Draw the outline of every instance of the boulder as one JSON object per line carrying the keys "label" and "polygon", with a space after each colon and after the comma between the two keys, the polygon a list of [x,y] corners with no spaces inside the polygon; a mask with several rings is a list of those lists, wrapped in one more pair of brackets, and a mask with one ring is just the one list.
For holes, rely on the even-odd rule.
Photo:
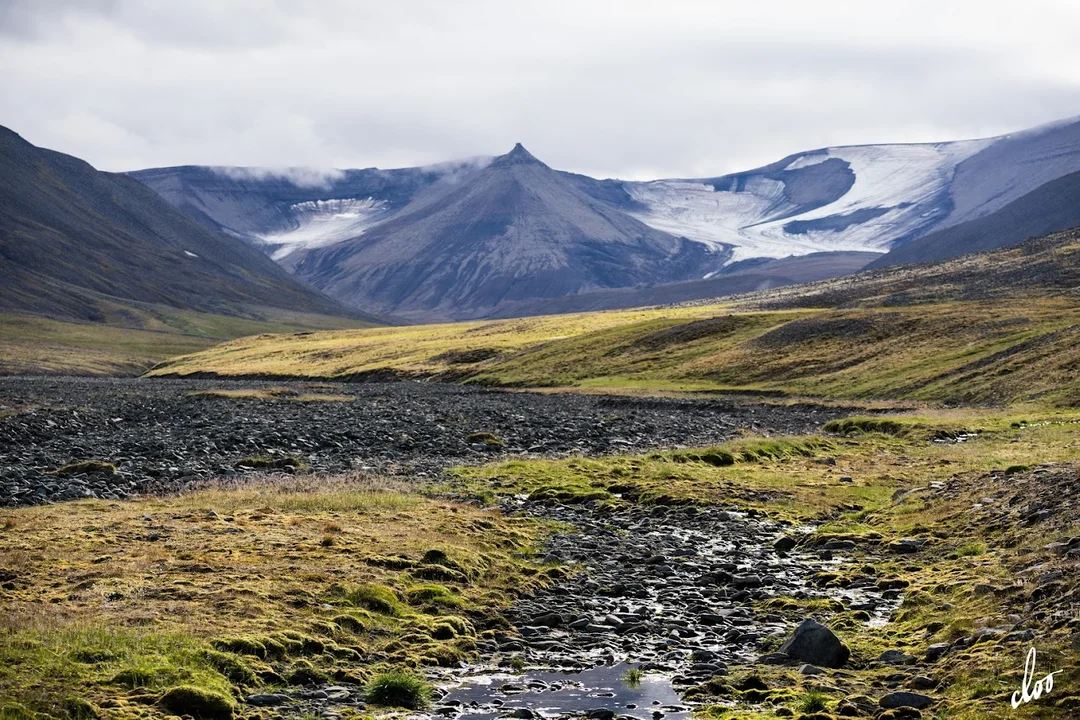
{"label": "boulder", "polygon": [[834,668],[842,667],[850,657],[850,651],[829,628],[811,619],[805,619],[780,648],[780,652],[800,661],[823,667]]}
{"label": "boulder", "polygon": [[899,650],[885,650],[879,657],[877,661],[885,664],[906,665],[912,664],[916,662],[916,658]]}
{"label": "boulder", "polygon": [[907,707],[921,709],[929,706],[936,702],[932,697],[919,693],[904,691],[898,691],[887,694],[879,700],[879,704],[882,708],[889,709]]}
{"label": "boulder", "polygon": [[925,657],[928,662],[934,662],[947,652],[948,652],[952,644],[945,642],[935,643],[928,646]]}
{"label": "boulder", "polygon": [[788,552],[796,546],[796,542],[791,536],[782,536],[773,543],[773,548],[779,552]]}

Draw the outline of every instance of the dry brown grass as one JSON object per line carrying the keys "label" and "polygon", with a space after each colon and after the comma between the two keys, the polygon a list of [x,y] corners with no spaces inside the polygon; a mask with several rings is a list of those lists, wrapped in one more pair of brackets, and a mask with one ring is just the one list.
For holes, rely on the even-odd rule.
{"label": "dry brown grass", "polygon": [[[470,635],[437,642],[427,632],[441,619],[415,607],[389,618],[348,604],[349,589],[373,584],[399,593],[426,580],[414,576],[428,550],[443,550],[459,569],[446,573],[445,585],[473,612],[496,612],[517,594],[546,581],[525,559],[543,529],[531,521],[504,518],[493,512],[417,495],[399,482],[361,473],[321,478],[268,476],[213,482],[181,495],[121,502],[87,501],[0,511],[0,523],[12,529],[0,536],[0,567],[11,589],[0,591],[3,621],[0,627],[0,696],[38,704],[72,689],[95,701],[124,699],[126,691],[107,684],[107,677],[128,667],[161,668],[162,681],[191,672],[207,687],[228,690],[229,684],[202,658],[215,639],[280,637],[295,632],[335,651],[303,652],[325,670],[364,674],[370,665],[345,658],[348,652],[383,654],[390,665],[410,665],[469,652]],[[107,650],[114,658],[100,666],[79,664],[70,647]],[[333,619],[343,614],[356,618],[368,631],[358,634],[337,627]],[[266,660],[284,673],[291,660]],[[29,695],[18,688],[36,686]]]}

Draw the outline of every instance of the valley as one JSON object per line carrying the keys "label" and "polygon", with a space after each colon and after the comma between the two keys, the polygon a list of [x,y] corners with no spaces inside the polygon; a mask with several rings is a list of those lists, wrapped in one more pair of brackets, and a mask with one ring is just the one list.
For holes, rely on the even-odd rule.
{"label": "valley", "polygon": [[792,396],[995,404],[1034,401],[1068,405],[1075,402],[1077,331],[1078,234],[1073,230],[1011,248],[928,265],[869,271],[844,278],[718,300],[642,309],[469,323],[248,338],[163,363],[148,373],[152,376],[262,377],[356,380],[387,374],[400,378],[445,379],[494,386],[656,391],[745,392]]}
{"label": "valley", "polygon": [[[319,330],[244,325],[245,320],[156,310],[141,321],[219,332],[272,329],[158,363],[144,377],[0,377],[0,597],[6,610],[0,635],[0,712],[6,720],[194,717],[200,720],[386,717],[475,720],[551,717],[640,720],[1007,718],[1029,646],[1057,673],[1055,688],[1019,711],[1032,718],[1066,718],[1080,706],[1076,617],[1078,433],[1076,362],[1077,233],[1071,230],[992,252],[717,299],[633,309],[447,324]],[[101,352],[127,347],[101,335]]]}
{"label": "valley", "polygon": [[1054,0],[935,3],[490,2],[7,1],[0,11],[0,720],[1071,720],[1080,716],[1080,114],[1080,4]]}
{"label": "valley", "polygon": [[[410,382],[353,384],[12,378],[2,383],[6,504],[0,511],[4,616],[0,647],[0,697],[7,717],[24,717],[22,707],[60,717],[356,717],[397,705],[429,717],[531,717],[530,713],[725,718],[806,717],[915,717],[891,702],[923,704],[952,718],[1014,717],[1006,696],[1019,686],[1027,644],[1037,644],[1042,661],[1059,670],[1055,692],[1030,708],[1030,717],[1067,717],[1077,704],[1076,621],[1067,609],[1075,596],[1077,415],[1073,409],[893,409],[730,398],[701,399],[524,393]],[[839,662],[817,645],[779,655],[782,643],[806,617],[825,621],[847,649]],[[23,485],[59,489],[55,495],[18,491]]]}

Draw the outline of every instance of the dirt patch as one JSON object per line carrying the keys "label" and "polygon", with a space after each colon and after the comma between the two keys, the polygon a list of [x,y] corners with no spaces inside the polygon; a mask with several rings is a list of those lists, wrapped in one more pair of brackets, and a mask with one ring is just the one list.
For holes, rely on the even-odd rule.
{"label": "dirt patch", "polygon": [[679,345],[710,337],[729,334],[750,325],[750,321],[744,317],[725,315],[682,324],[645,336],[634,341],[630,347],[651,350],[655,350],[674,345]]}
{"label": "dirt patch", "polygon": [[912,330],[915,321],[899,313],[884,313],[877,315],[874,319],[862,318],[848,318],[828,319],[810,318],[795,320],[768,331],[753,341],[753,344],[762,347],[780,347],[822,340],[842,340],[846,341],[869,340],[878,340],[903,334]]}
{"label": "dirt patch", "polygon": [[450,350],[430,358],[430,362],[435,363],[441,363],[452,365],[472,364],[482,362],[496,357],[504,352],[496,348],[472,348],[474,349],[456,350]]}

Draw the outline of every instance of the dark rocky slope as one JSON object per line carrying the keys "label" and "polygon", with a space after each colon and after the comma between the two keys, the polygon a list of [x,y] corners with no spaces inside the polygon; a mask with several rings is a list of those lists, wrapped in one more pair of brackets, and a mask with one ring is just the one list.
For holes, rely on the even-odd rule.
{"label": "dark rocky slope", "polygon": [[876,267],[937,261],[965,254],[1016,245],[1031,237],[1044,235],[1080,226],[1080,171],[1054,180],[1015,200],[989,215],[981,217],[923,236],[898,247],[871,263],[870,267]]}
{"label": "dark rocky slope", "polygon": [[238,315],[257,307],[333,315],[347,313],[340,305],[293,278],[263,254],[236,239],[206,230],[139,182],[124,175],[101,172],[73,157],[35,147],[7,128],[0,130],[0,311],[33,312],[63,318],[96,321],[105,320],[99,300],[108,299]]}

